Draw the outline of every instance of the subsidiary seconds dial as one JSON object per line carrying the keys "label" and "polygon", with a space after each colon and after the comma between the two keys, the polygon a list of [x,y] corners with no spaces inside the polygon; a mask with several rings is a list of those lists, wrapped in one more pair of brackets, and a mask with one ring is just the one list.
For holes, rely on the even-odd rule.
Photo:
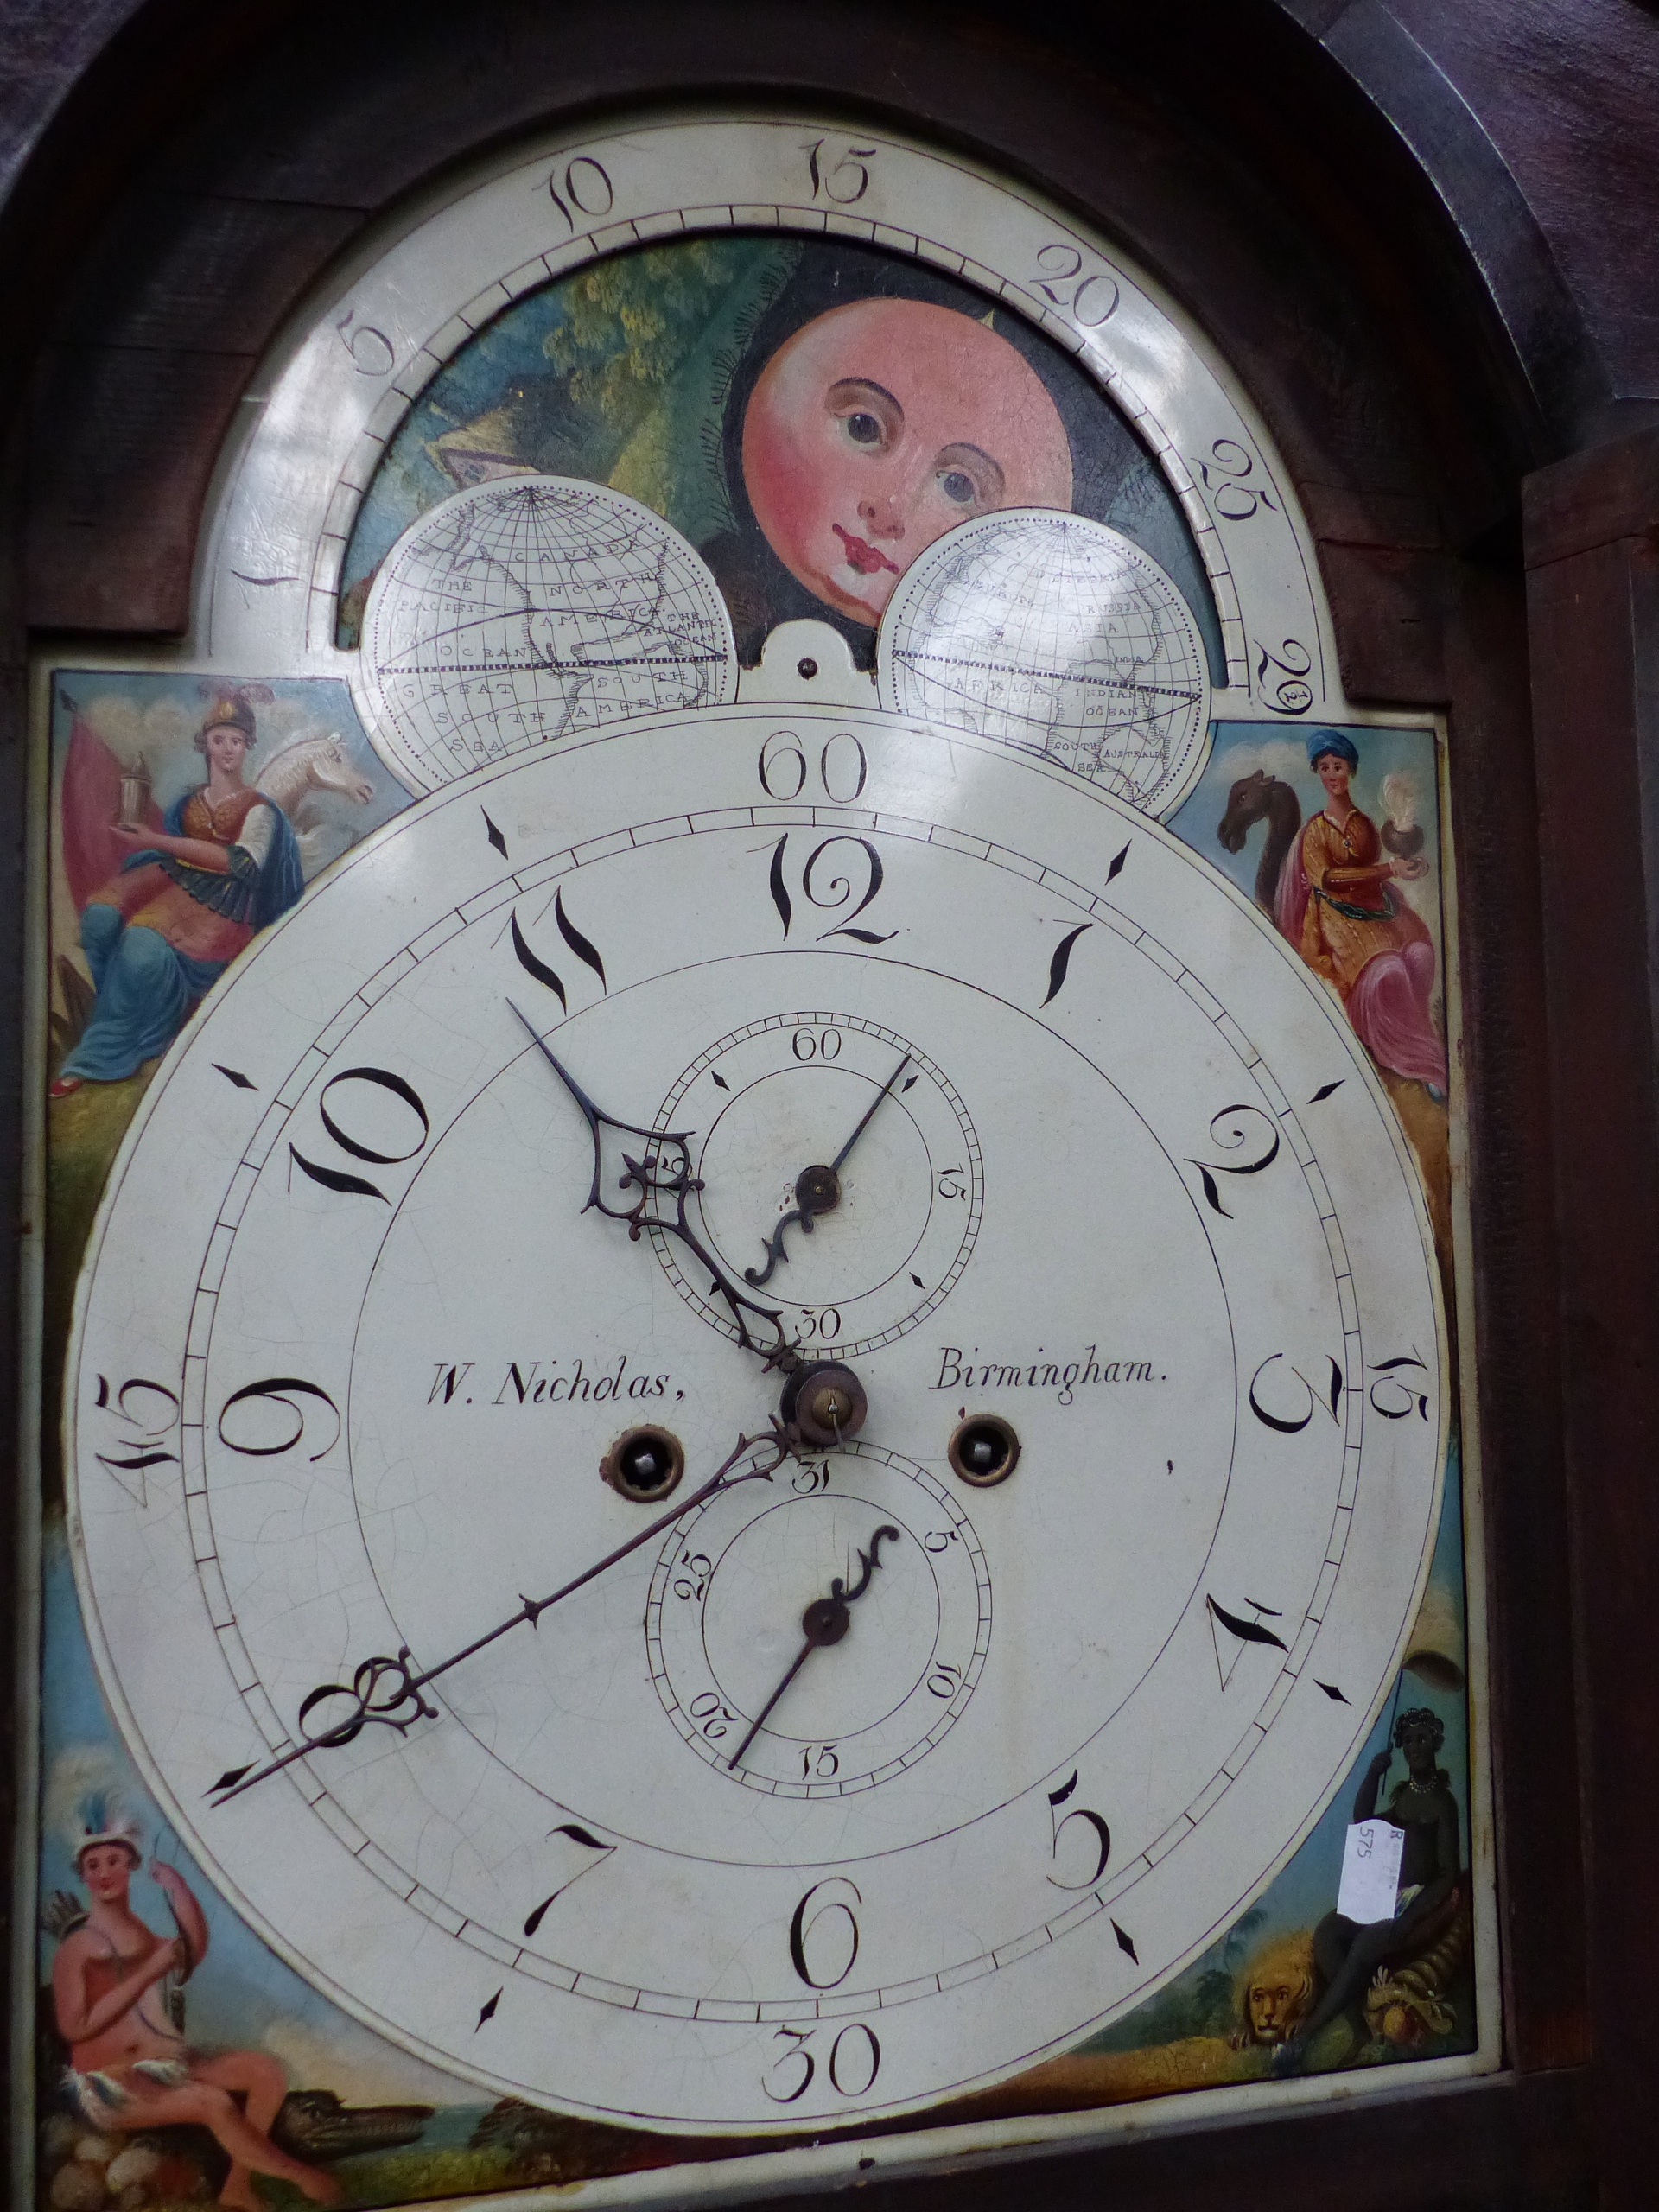
{"label": "subsidiary seconds dial", "polygon": [[[733,1274],[782,1311],[786,1334],[809,1350],[829,1346],[842,1360],[888,1344],[918,1325],[944,1300],[968,1263],[984,1208],[980,1142],[957,1089],[918,1046],[871,1019],[843,1013],[794,1011],[770,1015],[721,1039],[699,1057],[674,1085],[656,1118],[659,1131],[696,1122],[703,1131],[691,1157],[699,1185],[690,1205],[707,1242]],[[658,1232],[652,1239],[665,1270],[695,1312],[735,1338],[730,1311],[676,1245]]]}

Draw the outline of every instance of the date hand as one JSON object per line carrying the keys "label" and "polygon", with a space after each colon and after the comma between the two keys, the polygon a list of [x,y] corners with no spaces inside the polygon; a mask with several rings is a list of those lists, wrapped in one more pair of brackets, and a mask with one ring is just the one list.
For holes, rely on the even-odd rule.
{"label": "date hand", "polygon": [[813,1649],[835,1644],[843,1638],[849,1625],[849,1607],[864,1594],[880,1562],[880,1547],[885,1540],[900,1541],[901,1530],[885,1523],[874,1531],[868,1550],[858,1553],[862,1571],[859,1580],[849,1590],[839,1576],[832,1580],[830,1597],[810,1602],[801,1616],[804,1641],[796,1657],[728,1763],[734,1770]]}
{"label": "date hand", "polygon": [[[725,1269],[688,1224],[687,1198],[703,1185],[690,1172],[690,1141],[695,1132],[657,1132],[619,1120],[598,1106],[565,1068],[519,1007],[509,1000],[508,1004],[585,1116],[594,1148],[591,1186],[582,1211],[595,1209],[607,1218],[626,1224],[631,1239],[638,1241],[643,1228],[652,1228],[682,1241],[710,1274],[712,1289],[726,1299],[742,1346],[764,1357],[767,1368],[790,1372],[800,1364],[798,1354],[785,1338],[780,1313],[760,1306],[728,1278]],[[618,1205],[603,1195],[605,1129],[643,1141],[638,1157],[623,1149],[618,1189],[639,1193],[629,1204]],[[745,1318],[746,1313],[770,1325],[772,1343],[757,1342]]]}
{"label": "date hand", "polygon": [[[374,1656],[356,1668],[350,1685],[326,1683],[311,1691],[299,1706],[296,1732],[300,1740],[288,1751],[256,1769],[236,1769],[221,1777],[208,1793],[218,1806],[319,1750],[345,1747],[370,1724],[385,1725],[402,1735],[420,1718],[438,1719],[438,1709],[422,1694],[429,1685],[522,1624],[537,1624],[541,1614],[664,1532],[715,1492],[757,1479],[769,1480],[790,1452],[786,1440],[778,1430],[759,1440],[741,1436],[731,1454],[707,1483],[639,1532],[542,1599],[523,1599],[518,1611],[434,1666],[417,1671],[411,1668],[410,1648],[402,1646],[396,1658]],[[315,1713],[340,1699],[346,1700],[346,1710],[314,1731],[307,1726]],[[771,1455],[741,1473],[732,1472],[746,1455],[758,1449]]]}
{"label": "date hand", "polygon": [[872,1118],[911,1063],[911,1054],[906,1054],[859,1121],[832,1163],[806,1166],[797,1179],[793,1188],[797,1205],[782,1216],[766,1243],[767,1257],[765,1268],[745,1269],[745,1280],[753,1287],[767,1282],[779,1261],[788,1262],[784,1244],[785,1230],[798,1222],[804,1234],[810,1234],[817,1217],[836,1211],[841,1198],[839,1172]]}

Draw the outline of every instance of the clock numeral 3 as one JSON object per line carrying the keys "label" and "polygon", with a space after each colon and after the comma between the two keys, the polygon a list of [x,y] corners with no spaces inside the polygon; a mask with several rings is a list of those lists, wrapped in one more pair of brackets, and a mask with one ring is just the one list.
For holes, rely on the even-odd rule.
{"label": "clock numeral 3", "polygon": [[1262,1363],[1252,1377],[1247,1397],[1252,1414],[1266,1427],[1281,1434],[1298,1434],[1310,1425],[1316,1409],[1326,1411],[1332,1421],[1339,1424],[1341,1400],[1345,1383],[1341,1366],[1333,1356],[1329,1356],[1330,1378],[1323,1390],[1319,1390],[1294,1367],[1289,1370],[1301,1388],[1300,1403],[1279,1414],[1269,1409],[1258,1397],[1258,1387],[1269,1369],[1286,1357],[1276,1353]]}

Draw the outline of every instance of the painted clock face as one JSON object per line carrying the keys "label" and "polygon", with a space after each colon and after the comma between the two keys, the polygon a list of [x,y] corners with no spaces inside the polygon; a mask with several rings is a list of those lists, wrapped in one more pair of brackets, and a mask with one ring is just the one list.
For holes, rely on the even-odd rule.
{"label": "painted clock face", "polygon": [[250,949],[156,1077],[116,1166],[83,1277],[67,1389],[73,1514],[85,1615],[125,1732],[169,1815],[238,1910],[313,1983],[416,2051],[536,2101],[689,2132],[802,2132],[913,2109],[1015,2072],[1142,1999],[1231,1922],[1295,1848],[1351,1765],[1404,1648],[1437,1519],[1448,1393],[1436,1274],[1418,1185],[1391,1109],[1337,1002],[1242,896],[1145,817],[1074,773],[989,738],[865,709],[721,704],[605,723],[440,790],[362,845]]}

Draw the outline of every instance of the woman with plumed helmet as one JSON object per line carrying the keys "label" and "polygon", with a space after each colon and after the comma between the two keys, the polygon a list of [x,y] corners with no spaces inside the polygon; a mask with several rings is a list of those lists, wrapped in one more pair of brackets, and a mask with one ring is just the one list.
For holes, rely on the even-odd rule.
{"label": "woman with plumed helmet", "polygon": [[206,781],[173,803],[162,830],[118,824],[111,833],[132,849],[119,872],[93,894],[81,917],[81,939],[97,995],[86,1027],[50,1088],[54,1098],[73,1093],[85,1080],[118,1081],[166,1049],[199,999],[255,933],[296,902],[304,887],[297,845],[283,810],[244,778],[245,763],[257,738],[253,700],[271,696],[266,687],[210,685],[207,709],[194,742],[207,771]]}
{"label": "woman with plumed helmet", "polygon": [[1383,851],[1376,826],[1350,797],[1351,779],[1360,765],[1357,747],[1346,732],[1322,728],[1306,733],[1307,760],[1327,794],[1325,806],[1306,822],[1281,875],[1276,909],[1277,924],[1312,968],[1338,990],[1355,1030],[1380,1066],[1407,1079],[1421,1081],[1437,1102],[1445,1099],[1447,1083],[1446,1053],[1429,1011],[1436,965],[1433,939],[1420,916],[1390,888],[1395,879],[1414,880],[1427,872],[1423,859],[1392,857]]}

